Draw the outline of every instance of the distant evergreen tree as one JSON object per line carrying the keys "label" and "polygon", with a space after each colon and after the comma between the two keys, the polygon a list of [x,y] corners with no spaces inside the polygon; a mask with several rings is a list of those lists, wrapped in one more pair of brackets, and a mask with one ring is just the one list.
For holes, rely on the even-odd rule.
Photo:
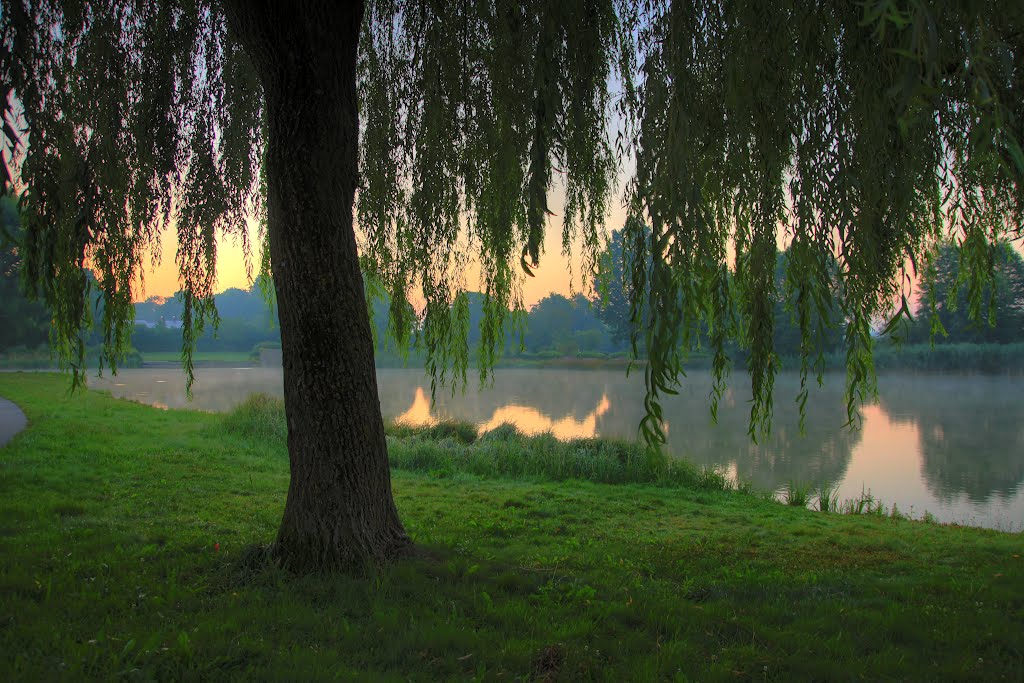
{"label": "distant evergreen tree", "polygon": [[[610,331],[613,341],[620,347],[629,346],[635,331],[640,331],[640,323],[643,319],[647,297],[637,297],[637,322],[633,321],[632,294],[635,288],[646,286],[645,273],[650,269],[650,258],[643,269],[634,267],[632,256],[637,250],[624,244],[626,236],[626,229],[612,230],[610,238],[598,261],[598,270],[594,275],[595,305],[597,314]],[[632,237],[645,243],[639,253],[650,254],[651,230],[634,218],[630,218],[636,225]]]}
{"label": "distant evergreen tree", "polygon": [[932,341],[937,344],[952,343],[987,343],[1004,344],[1024,341],[1024,258],[1008,242],[1000,242],[992,245],[985,253],[986,258],[991,260],[992,277],[980,283],[975,283],[967,276],[972,267],[952,244],[941,245],[929,264],[928,277],[917,301],[917,316],[910,329],[909,341],[920,343]]}
{"label": "distant evergreen tree", "polygon": [[50,311],[42,301],[31,299],[24,294],[21,272],[22,260],[21,243],[23,232],[16,202],[11,196],[0,197],[0,352],[16,347],[35,348],[47,344],[51,316]]}

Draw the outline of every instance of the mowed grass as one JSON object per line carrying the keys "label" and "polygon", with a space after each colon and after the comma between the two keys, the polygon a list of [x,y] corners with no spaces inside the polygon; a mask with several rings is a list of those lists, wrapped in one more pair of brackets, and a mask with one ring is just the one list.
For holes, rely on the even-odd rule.
{"label": "mowed grass", "polygon": [[[363,576],[327,575],[297,576],[249,563],[252,547],[272,540],[288,488],[287,457],[273,424],[264,433],[248,434],[227,416],[159,410],[91,392],[68,396],[65,378],[35,374],[2,374],[0,394],[24,407],[30,427],[0,452],[0,675],[4,680],[157,679],[556,680],[929,679],[1022,680],[1024,674],[1024,544],[1020,535],[886,518],[825,514],[771,502],[759,496],[663,479],[643,484],[545,480],[545,475],[470,474],[461,468],[393,472],[396,504],[422,554]],[[438,449],[465,442],[454,432],[435,435]],[[424,434],[392,435],[392,449]]]}

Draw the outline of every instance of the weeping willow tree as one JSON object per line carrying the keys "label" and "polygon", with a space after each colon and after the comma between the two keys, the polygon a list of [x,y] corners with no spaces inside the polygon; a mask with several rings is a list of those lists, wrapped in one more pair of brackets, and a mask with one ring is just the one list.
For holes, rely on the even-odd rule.
{"label": "weeping willow tree", "polygon": [[[845,328],[850,408],[872,388],[872,329],[880,320],[910,314],[906,302],[917,273],[928,273],[932,244],[953,235],[980,293],[993,276],[992,243],[1023,236],[1024,9],[1017,0],[810,2],[805,1],[435,0],[358,2],[246,0],[0,0],[0,83],[3,87],[4,191],[18,191],[26,222],[24,270],[54,312],[53,340],[79,380],[84,370],[83,332],[92,324],[104,331],[104,359],[112,366],[128,340],[136,287],[167,229],[175,231],[184,305],[183,347],[186,369],[198,332],[217,321],[213,300],[218,235],[234,235],[248,248],[246,221],[256,216],[265,227],[264,267],[273,275],[282,336],[291,482],[273,557],[299,570],[386,561],[410,546],[393,504],[361,271],[391,297],[390,330],[404,342],[416,328],[436,380],[466,379],[469,288],[486,292],[480,363],[487,376],[513,310],[521,307],[521,283],[538,265],[547,228],[561,229],[564,248],[578,248],[585,273],[598,267],[607,210],[621,187],[630,215],[625,231],[634,349],[647,352],[644,434],[653,444],[661,440],[661,397],[675,389],[689,349],[705,344],[713,351],[717,392],[731,369],[727,340],[748,344],[752,431],[767,428],[777,361],[772,349],[774,304],[785,296],[802,331],[803,393],[819,356],[812,320],[836,318],[826,310],[837,291]],[[780,243],[789,247],[786,284],[778,292],[774,268]],[[100,320],[84,303],[91,285],[103,294]],[[418,320],[410,318],[410,297],[425,302]],[[549,206],[555,189],[564,193],[564,204]],[[466,282],[477,263],[482,282]]]}

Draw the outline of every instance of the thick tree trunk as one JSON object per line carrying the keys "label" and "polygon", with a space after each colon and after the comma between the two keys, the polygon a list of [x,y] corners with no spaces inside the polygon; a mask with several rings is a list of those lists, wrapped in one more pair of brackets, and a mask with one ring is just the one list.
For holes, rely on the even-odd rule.
{"label": "thick tree trunk", "polygon": [[376,378],[372,342],[353,228],[353,202],[357,179],[357,141],[356,51],[363,11],[361,3],[332,1],[231,0],[226,3],[232,32],[250,55],[263,84],[268,128],[266,170],[270,252],[280,320],[291,478],[284,515],[272,553],[282,565],[301,571],[353,567],[386,561],[410,546],[394,505]]}

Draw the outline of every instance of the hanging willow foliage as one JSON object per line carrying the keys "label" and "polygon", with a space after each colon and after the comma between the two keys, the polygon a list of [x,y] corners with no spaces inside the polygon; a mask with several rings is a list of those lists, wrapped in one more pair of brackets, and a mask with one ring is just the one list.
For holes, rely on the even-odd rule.
{"label": "hanging willow foliage", "polygon": [[[509,310],[522,308],[519,281],[537,265],[550,210],[548,203],[555,168],[565,179],[563,243],[567,248],[581,235],[584,269],[592,270],[600,250],[603,221],[618,167],[608,139],[611,65],[618,60],[620,23],[613,3],[584,1],[540,2],[462,0],[455,2],[369,2],[361,44],[360,79],[362,86],[361,187],[357,202],[358,223],[363,234],[362,255],[366,269],[385,286],[393,302],[405,301],[410,292],[422,293],[426,310],[421,331],[431,372],[443,379],[448,367],[464,382],[469,358],[464,329],[468,316],[467,290],[479,287],[486,293],[479,364],[485,378],[504,344]],[[483,282],[465,282],[469,255],[480,263]],[[392,318],[394,335],[404,338],[411,326],[400,316]]]}
{"label": "hanging willow foliage", "polygon": [[[391,297],[391,333],[404,343],[415,330],[425,343],[430,371],[437,380],[465,379],[470,356],[466,343],[471,288],[486,292],[480,367],[486,378],[521,300],[521,282],[537,264],[552,211],[548,198],[557,183],[566,193],[561,218],[564,248],[580,244],[585,274],[598,268],[606,212],[626,167],[625,198],[631,216],[625,227],[636,350],[648,356],[645,437],[661,441],[661,397],[676,388],[689,350],[706,343],[713,350],[717,399],[732,365],[725,342],[734,337],[749,346],[752,435],[770,423],[772,384],[779,365],[772,347],[774,302],[786,296],[803,333],[801,406],[821,352],[811,321],[835,318],[827,310],[836,291],[846,326],[849,411],[873,389],[872,330],[896,308],[904,316],[915,274],[928,272],[932,245],[951,235],[959,241],[978,298],[993,275],[991,249],[997,238],[1023,236],[1024,8],[1018,0],[715,1],[533,0],[372,0],[367,3],[359,55],[361,142],[357,217],[363,269]],[[246,218],[265,213],[260,174],[265,137],[260,87],[217,2],[194,0],[64,2],[0,0],[0,81],[3,85],[5,186],[24,190],[26,276],[39,284],[55,315],[54,341],[80,378],[84,365],[83,330],[93,322],[85,294],[94,285],[101,293],[105,360],[113,365],[130,332],[133,290],[165,227],[175,227],[185,305],[184,350],[187,359],[203,325],[216,322],[213,296],[217,234],[237,235],[248,250]],[[790,246],[785,291],[776,291],[774,272],[780,242]],[[482,283],[465,281],[473,262],[480,264]],[[426,302],[417,319],[409,298]]]}
{"label": "hanging willow foliage", "polygon": [[[54,315],[51,338],[62,360],[70,364],[76,386],[86,373],[84,337],[93,325],[103,332],[102,360],[115,368],[118,356],[127,348],[133,323],[133,286],[142,281],[147,263],[160,257],[160,234],[167,226],[176,229],[183,301],[183,340],[186,369],[191,382],[191,350],[205,325],[218,322],[213,302],[217,234],[231,234],[240,239],[248,259],[247,217],[263,211],[257,184],[262,156],[260,90],[247,59],[227,38],[225,19],[216,4],[198,2],[4,2],[0,6],[0,79],[4,86],[4,162],[15,178],[5,177],[4,192],[10,185],[23,191],[21,199],[26,223],[23,277],[39,286]],[[100,301],[93,311],[86,302]]]}
{"label": "hanging willow foliage", "polygon": [[[426,293],[428,314],[424,332],[431,359],[465,372],[467,352],[447,336],[458,314],[466,252],[480,253],[488,298],[482,359],[485,371],[515,288],[516,256],[527,271],[538,257],[554,167],[565,173],[565,241],[580,231],[585,268],[594,267],[604,215],[621,159],[636,163],[625,196],[633,217],[625,226],[625,243],[632,248],[629,292],[650,295],[633,300],[634,349],[647,355],[647,416],[641,426],[649,442],[661,442],[661,396],[677,387],[688,350],[706,342],[714,352],[715,401],[731,368],[725,343],[735,337],[749,345],[752,436],[770,425],[772,386],[779,364],[772,347],[774,301],[787,296],[803,334],[800,406],[807,400],[807,373],[821,362],[822,347],[811,321],[836,318],[827,310],[837,292],[846,326],[849,417],[873,389],[872,336],[897,300],[906,315],[909,286],[937,239],[957,234],[977,283],[992,277],[989,250],[998,235],[1021,235],[1021,228],[1024,11],[1019,2],[784,2],[691,0],[686,2],[379,2],[371,5],[363,36],[364,135],[359,222],[367,237],[363,254],[396,299],[415,289]],[[775,266],[780,239],[790,247],[786,292],[776,291]],[[616,158],[609,132],[613,123],[620,129]]]}
{"label": "hanging willow foliage", "polygon": [[[647,5],[636,21],[640,61],[638,94],[628,104],[638,128],[635,149],[637,168],[630,195],[636,213],[649,219],[654,231],[653,261],[648,275],[651,297],[643,332],[649,353],[646,434],[660,441],[658,395],[671,391],[681,369],[681,356],[701,329],[709,329],[719,387],[727,367],[724,340],[733,335],[749,343],[748,368],[752,384],[751,433],[767,428],[771,417],[771,390],[778,363],[772,348],[773,304],[778,296],[773,275],[779,234],[789,243],[788,292],[802,335],[802,408],[811,358],[822,354],[810,327],[813,310],[823,319],[832,292],[837,290],[846,326],[849,418],[853,421],[857,403],[873,390],[872,329],[900,301],[899,313],[908,315],[907,288],[920,261],[946,232],[959,237],[976,283],[992,277],[990,246],[998,235],[1021,236],[1024,163],[1020,145],[1024,106],[1024,8],[1017,2],[679,2]],[[730,270],[728,248],[734,249],[735,268]]]}

